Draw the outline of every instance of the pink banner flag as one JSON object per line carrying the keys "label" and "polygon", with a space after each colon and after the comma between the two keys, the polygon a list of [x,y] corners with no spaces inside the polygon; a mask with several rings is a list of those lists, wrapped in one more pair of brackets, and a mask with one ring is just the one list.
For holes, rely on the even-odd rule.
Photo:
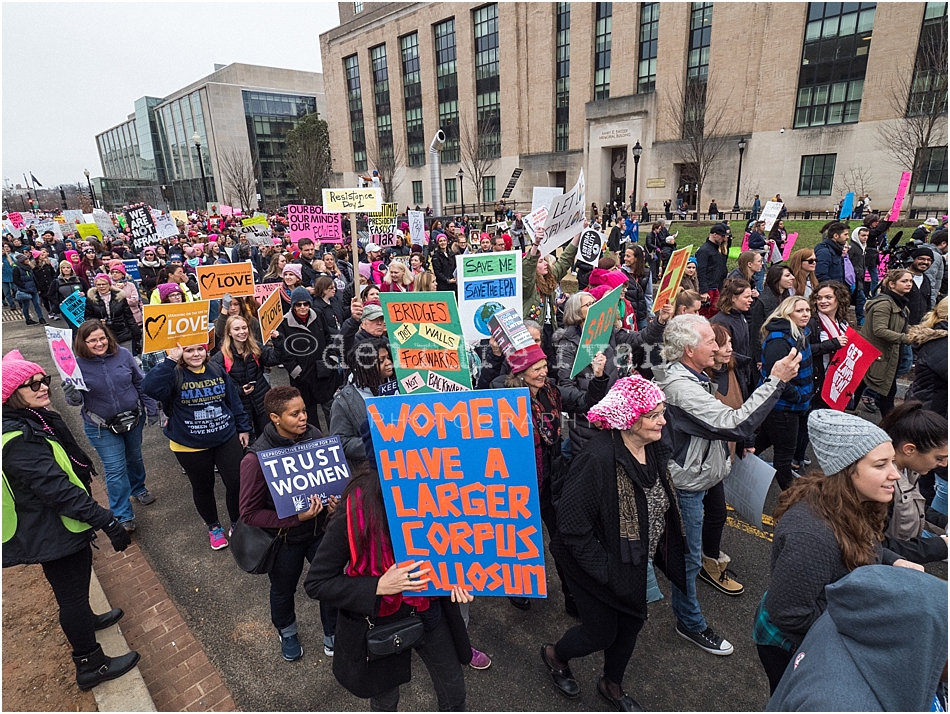
{"label": "pink banner flag", "polygon": [[787,235],[785,244],[783,249],[782,258],[783,261],[788,261],[790,256],[798,237],[798,232]]}
{"label": "pink banner flag", "polygon": [[743,242],[741,248],[742,253],[749,250],[749,239],[750,233],[745,231]]}
{"label": "pink banner flag", "polygon": [[887,218],[888,221],[898,221],[899,215],[911,178],[911,172],[905,170],[902,174],[892,208]]}

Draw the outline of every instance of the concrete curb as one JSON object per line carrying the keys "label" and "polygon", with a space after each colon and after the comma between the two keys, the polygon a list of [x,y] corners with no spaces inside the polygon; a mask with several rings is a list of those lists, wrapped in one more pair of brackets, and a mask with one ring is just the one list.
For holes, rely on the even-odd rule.
{"label": "concrete curb", "polygon": [[[100,712],[155,712],[156,708],[138,667],[121,677],[101,684],[92,689],[98,708]],[[116,656],[128,653],[130,649],[121,630],[121,622],[97,633],[97,638],[107,655]],[[96,575],[93,570],[90,587],[90,603],[94,612],[103,613],[112,609]]]}

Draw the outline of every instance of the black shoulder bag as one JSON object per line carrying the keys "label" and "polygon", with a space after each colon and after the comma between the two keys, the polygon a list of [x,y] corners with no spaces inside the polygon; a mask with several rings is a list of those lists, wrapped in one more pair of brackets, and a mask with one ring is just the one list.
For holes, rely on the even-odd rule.
{"label": "black shoulder bag", "polygon": [[272,570],[276,554],[282,542],[286,541],[286,534],[284,529],[280,529],[276,536],[271,535],[264,529],[246,524],[240,518],[234,526],[230,541],[230,550],[238,566],[246,572],[253,574],[266,574]]}

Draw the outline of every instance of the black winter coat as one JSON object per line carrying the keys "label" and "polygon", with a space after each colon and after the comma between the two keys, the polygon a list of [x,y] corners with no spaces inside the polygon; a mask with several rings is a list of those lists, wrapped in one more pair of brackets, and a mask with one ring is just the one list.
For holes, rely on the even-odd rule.
{"label": "black winter coat", "polygon": [[[944,336],[930,340],[915,348],[916,357],[915,378],[907,394],[907,399],[916,399],[924,402],[924,408],[937,412],[946,418],[948,411],[948,338]],[[940,330],[948,330],[947,320],[936,324],[934,328]]]}
{"label": "black winter coat", "polygon": [[[53,434],[45,432],[41,421],[31,410],[15,410],[4,407],[2,432],[22,431],[23,435],[10,440],[3,449],[3,472],[14,497],[17,516],[16,533],[2,546],[2,566],[42,563],[68,556],[85,548],[95,537],[94,531],[103,528],[113,519],[112,513],[101,506],[86,492],[74,485],[56,461],[48,440],[57,441],[75,461],[89,465],[94,463],[79,447],[60,415],[47,409],[36,410],[53,429]],[[92,529],[76,533],[67,530],[60,519],[61,514],[88,524]],[[73,464],[76,474],[87,487],[91,481],[91,470]]]}
{"label": "black winter coat", "polygon": [[454,292],[457,284],[448,282],[453,279],[456,268],[456,262],[455,255],[450,252],[446,252],[436,249],[431,256],[432,268],[436,278],[437,288],[438,291],[450,291]]}
{"label": "black winter coat", "polygon": [[[397,621],[409,615],[411,608],[405,604],[394,614],[384,617],[375,617],[382,599],[375,594],[380,576],[349,576],[344,571],[350,559],[345,503],[341,503],[335,517],[330,518],[328,528],[305,579],[304,588],[310,597],[340,609],[336,635],[333,671],[336,678],[345,688],[356,696],[367,698],[390,690],[411,680],[411,650],[367,663],[365,659],[365,645],[366,617],[372,617],[377,626]],[[446,618],[460,663],[464,666],[472,660],[471,646],[458,605],[446,597],[438,598],[442,618]]]}
{"label": "black winter coat", "polygon": [[[263,368],[276,366],[283,362],[284,355],[273,347],[265,344],[259,358],[255,359],[249,354],[241,355],[235,354],[229,370],[227,367],[224,354],[220,351],[212,356],[211,360],[230,376],[237,386],[241,401],[245,411],[249,416],[254,415],[267,417],[264,407],[264,398],[271,387]],[[250,394],[245,394],[243,387],[253,381],[256,382],[254,391]]]}
{"label": "black winter coat", "polygon": [[292,311],[287,313],[277,329],[281,336],[275,342],[275,348],[279,348],[283,355],[282,361],[291,379],[291,384],[295,385],[301,380],[312,382],[312,391],[324,397],[320,403],[328,401],[332,398],[337,386],[336,372],[332,365],[334,350],[329,348],[331,337],[322,316],[311,309],[305,325],[300,323]]}
{"label": "black winter coat", "polygon": [[44,297],[48,296],[49,290],[53,282],[57,276],[55,271],[49,263],[44,265],[37,265],[34,269],[34,278],[39,294]]}
{"label": "black winter coat", "polygon": [[124,292],[113,288],[111,292],[112,296],[107,306],[102,300],[97,289],[94,287],[87,291],[84,320],[96,319],[103,320],[115,336],[116,341],[120,343],[136,340],[141,336],[141,328],[136,322],[132,313]]}
{"label": "black winter coat", "polygon": [[918,325],[930,308],[930,301],[932,289],[928,276],[924,275],[920,286],[918,287],[915,281],[910,292],[906,295],[908,302],[909,315],[908,326]]}
{"label": "black winter coat", "polygon": [[649,320],[648,309],[646,298],[646,288],[648,284],[648,273],[638,279],[632,273],[628,273],[625,269],[622,269],[627,277],[627,285],[624,292],[624,297],[632,306],[635,314],[638,328],[643,329],[647,324]]}
{"label": "black winter coat", "polygon": [[[649,529],[647,500],[642,490],[633,483],[639,527],[638,537],[633,543],[633,562],[623,562],[620,544],[619,501],[617,485],[617,466],[622,466],[628,475],[633,472],[633,457],[624,445],[619,430],[598,431],[572,462],[559,493],[555,493],[557,531],[551,535],[551,549],[559,566],[572,581],[611,608],[647,619],[647,576]],[[654,558],[655,563],[678,588],[683,589],[686,583],[686,541],[674,488],[668,477],[666,467],[672,451],[660,441],[646,446],[647,458],[658,461],[660,477],[670,505],[665,515],[666,528],[660,538]]]}
{"label": "black winter coat", "polygon": [[713,324],[719,324],[729,330],[736,364],[736,374],[740,384],[744,386],[749,385],[752,378],[751,340],[749,327],[747,319],[747,313],[742,313],[734,310],[729,313],[717,312],[710,321]]}
{"label": "black winter coat", "polygon": [[695,254],[697,262],[697,275],[700,293],[706,293],[712,289],[717,290],[721,288],[727,274],[727,256],[721,253],[718,246],[707,239],[697,250]]}
{"label": "black winter coat", "polygon": [[814,378],[814,399],[820,399],[825,374],[824,356],[832,355],[840,349],[841,345],[836,338],[821,340],[821,319],[814,313],[809,323],[809,341],[811,345],[812,357],[812,367]]}
{"label": "black winter coat", "polygon": [[61,277],[55,279],[50,286],[47,295],[52,305],[57,312],[61,302],[74,292],[82,290],[81,280],[75,275],[67,280]]}

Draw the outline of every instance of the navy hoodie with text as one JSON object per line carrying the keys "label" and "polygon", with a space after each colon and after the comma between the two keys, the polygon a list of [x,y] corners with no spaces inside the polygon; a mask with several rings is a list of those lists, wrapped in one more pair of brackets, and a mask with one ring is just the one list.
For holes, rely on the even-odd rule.
{"label": "navy hoodie with text", "polygon": [[237,432],[243,433],[252,431],[250,421],[243,407],[236,384],[225,372],[207,364],[200,374],[183,367],[179,368],[175,360],[166,359],[147,373],[142,383],[142,389],[149,396],[161,402],[168,418],[164,433],[170,440],[188,448],[207,449],[219,446],[227,441]]}

